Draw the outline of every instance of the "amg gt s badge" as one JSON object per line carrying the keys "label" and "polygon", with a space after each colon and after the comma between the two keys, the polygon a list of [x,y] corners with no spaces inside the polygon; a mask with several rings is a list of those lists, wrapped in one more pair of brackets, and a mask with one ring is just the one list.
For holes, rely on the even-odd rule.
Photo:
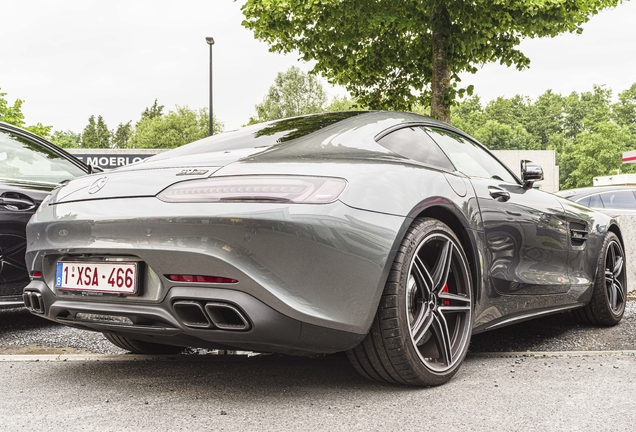
{"label": "amg gt s badge", "polygon": [[191,168],[189,169],[182,169],[179,173],[175,174],[178,176],[193,175],[201,175],[205,174],[210,170],[205,169],[201,169]]}

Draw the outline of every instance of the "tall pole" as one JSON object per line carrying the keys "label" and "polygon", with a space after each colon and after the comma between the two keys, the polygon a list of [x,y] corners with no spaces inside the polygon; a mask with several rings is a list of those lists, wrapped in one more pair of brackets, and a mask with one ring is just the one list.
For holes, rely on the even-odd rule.
{"label": "tall pole", "polygon": [[206,40],[210,48],[209,63],[210,61],[209,72],[209,77],[210,81],[209,86],[209,136],[212,136],[214,132],[213,131],[213,49],[214,41],[213,37],[206,37]]}

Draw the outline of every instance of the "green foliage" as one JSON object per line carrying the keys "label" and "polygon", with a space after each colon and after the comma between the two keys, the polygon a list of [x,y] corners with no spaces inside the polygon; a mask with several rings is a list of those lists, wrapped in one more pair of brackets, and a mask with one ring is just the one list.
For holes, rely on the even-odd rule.
{"label": "green foliage", "polygon": [[[209,135],[209,115],[207,109],[200,109],[196,111],[185,106],[176,106],[175,111],[171,111],[166,114],[152,117],[143,117],[138,123],[134,134],[130,141],[130,146],[136,148],[174,148],[194,141],[205,137]],[[214,132],[217,133],[221,132],[224,125],[214,118],[213,123]]]}
{"label": "green foliage", "polygon": [[593,177],[614,174],[619,170],[626,173],[636,171],[636,165],[622,164],[622,152],[636,149],[636,83],[629,89],[619,94],[619,102],[611,104],[612,91],[596,84],[591,92],[572,93],[566,97],[548,90],[533,101],[526,97],[498,98],[483,106],[477,96],[465,99],[454,109],[453,125],[470,134],[491,149],[551,149],[556,151],[557,164],[560,168],[560,188],[592,186]]}
{"label": "green foliage", "polygon": [[99,115],[96,122],[94,116],[89,117],[87,126],[84,129],[82,134],[81,145],[84,148],[111,148],[111,139],[112,135],[103,119],[101,115]]}
{"label": "green foliage", "polygon": [[578,187],[593,186],[593,177],[616,174],[618,169],[622,172],[636,172],[635,166],[622,164],[622,152],[636,148],[636,136],[630,132],[628,128],[614,123],[607,122],[595,125],[595,131],[585,131],[577,135],[573,140],[566,142],[558,160],[560,166],[561,176],[560,182],[563,189]]}
{"label": "green foliage", "polygon": [[612,108],[613,119],[620,125],[629,127],[632,132],[636,132],[636,82],[631,87],[618,95],[619,102],[613,105]]}
{"label": "green foliage", "polygon": [[256,117],[250,117],[248,124],[253,124],[271,120],[321,112],[325,110],[327,97],[323,87],[314,75],[304,73],[297,67],[292,66],[286,72],[279,72],[262,103],[256,105]]}
{"label": "green foliage", "polygon": [[336,112],[356,110],[362,110],[367,109],[360,106],[355,99],[351,99],[345,96],[340,97],[336,96],[332,100],[325,108],[324,111],[329,112]]}
{"label": "green foliage", "polygon": [[130,120],[126,124],[121,123],[119,124],[116,130],[112,135],[112,143],[114,148],[127,148],[133,134],[133,128]]}
{"label": "green foliage", "polygon": [[506,150],[532,150],[539,149],[534,137],[522,126],[517,124],[512,126],[509,124],[502,123],[495,120],[488,120],[476,130],[473,136],[481,142],[488,142],[491,149]]}
{"label": "green foliage", "polygon": [[593,92],[585,92],[578,95],[575,91],[565,99],[565,110],[567,114],[564,126],[566,136],[570,137],[574,137],[582,132],[594,132],[597,125],[606,123],[610,120],[611,114],[610,100],[611,102],[612,91],[601,86],[593,85]]}
{"label": "green foliage", "polygon": [[80,147],[82,136],[81,134],[70,131],[54,131],[50,138],[51,142],[56,145],[63,148],[76,148]]}
{"label": "green foliage", "polygon": [[13,105],[9,107],[8,102],[4,97],[8,94],[0,91],[0,121],[1,121],[20,127],[24,127],[24,116],[21,110],[21,107],[24,101],[19,99],[16,99]]}
{"label": "green foliage", "polygon": [[26,126],[24,116],[21,109],[24,101],[20,99],[16,99],[13,105],[9,106],[8,102],[5,97],[8,94],[0,90],[0,121],[24,128],[29,131],[45,138],[48,138],[52,130],[52,126],[45,126],[40,123],[30,126]]}
{"label": "green foliage", "polygon": [[[314,72],[320,73],[333,84],[343,85],[360,103],[373,109],[411,110],[416,104],[431,105],[431,83],[445,90],[436,96],[443,106],[449,107],[458,96],[472,93],[472,87],[459,88],[459,74],[464,72],[475,73],[479,65],[495,62],[522,70],[528,66],[531,60],[517,48],[523,37],[552,37],[564,32],[582,32],[581,25],[604,8],[618,5],[622,0],[519,0],[467,2],[463,0],[309,0],[248,0],[241,9],[245,17],[243,25],[254,32],[255,37],[268,43],[272,51],[288,53],[297,50],[304,61],[315,61]],[[434,47],[438,62],[433,66]]]}
{"label": "green foliage", "polygon": [[150,107],[145,108],[144,110],[141,114],[141,119],[140,121],[144,119],[151,119],[153,118],[162,116],[163,114],[164,105],[158,105],[158,101],[156,98],[152,106]]}
{"label": "green foliage", "polygon": [[53,128],[52,126],[45,126],[40,123],[35,124],[37,125],[26,126],[25,129],[31,132],[44,138],[50,138],[50,135]]}

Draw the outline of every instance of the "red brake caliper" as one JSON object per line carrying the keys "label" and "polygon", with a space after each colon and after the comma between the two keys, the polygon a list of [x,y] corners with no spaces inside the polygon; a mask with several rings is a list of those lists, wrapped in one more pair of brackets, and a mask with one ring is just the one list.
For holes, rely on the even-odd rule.
{"label": "red brake caliper", "polygon": [[[445,284],[445,285],[442,290],[442,292],[449,292],[449,289],[448,284]],[[443,303],[444,306],[450,306],[450,300],[444,300]]]}

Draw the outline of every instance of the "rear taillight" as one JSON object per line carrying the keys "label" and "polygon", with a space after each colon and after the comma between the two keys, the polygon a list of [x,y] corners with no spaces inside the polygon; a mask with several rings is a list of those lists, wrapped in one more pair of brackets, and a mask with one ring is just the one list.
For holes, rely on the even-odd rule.
{"label": "rear taillight", "polygon": [[200,179],[181,182],[168,187],[156,196],[160,199],[167,202],[271,202],[316,204],[333,202],[341,195],[347,184],[344,179],[337,178],[294,176],[264,176],[237,176]]}
{"label": "rear taillight", "polygon": [[234,279],[230,278],[216,276],[198,275],[169,274],[165,275],[169,280],[177,282],[200,283],[237,283],[238,281]]}

